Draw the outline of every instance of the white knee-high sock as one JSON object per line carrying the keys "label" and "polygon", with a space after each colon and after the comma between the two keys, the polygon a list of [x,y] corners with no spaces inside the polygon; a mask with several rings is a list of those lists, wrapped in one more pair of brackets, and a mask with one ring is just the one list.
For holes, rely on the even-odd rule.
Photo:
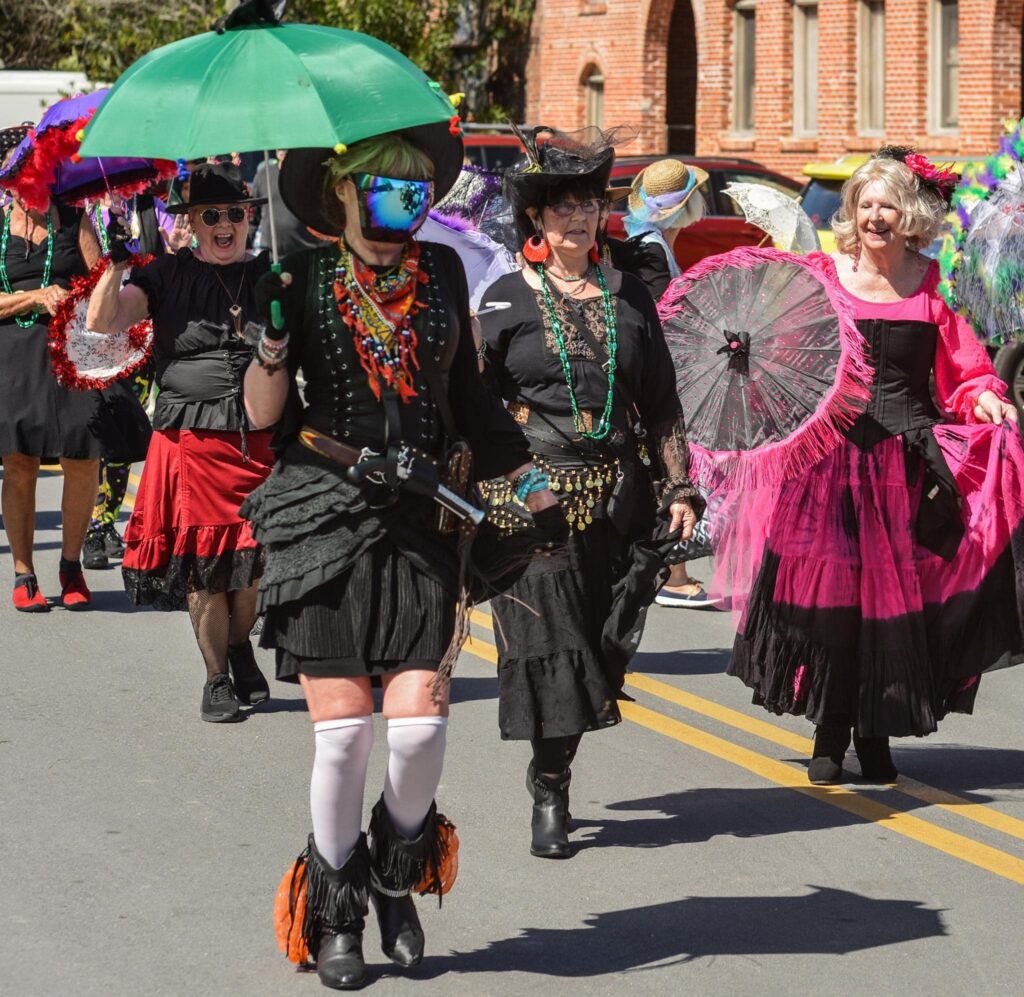
{"label": "white knee-high sock", "polygon": [[390,719],[388,726],[389,761],[383,796],[386,807],[395,829],[405,837],[411,839],[419,835],[440,781],[443,767],[448,719],[443,717],[422,717]]}
{"label": "white knee-high sock", "polygon": [[315,753],[310,785],[310,803],[314,838],[319,852],[332,867],[340,868],[358,841],[361,832],[364,789],[368,761],[373,742],[372,716],[316,722],[314,726]]}

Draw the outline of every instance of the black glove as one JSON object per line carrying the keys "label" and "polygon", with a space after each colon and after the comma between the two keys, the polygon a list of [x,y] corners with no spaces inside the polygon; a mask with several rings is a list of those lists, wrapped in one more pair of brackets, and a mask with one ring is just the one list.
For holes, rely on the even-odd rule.
{"label": "black glove", "polygon": [[112,212],[106,230],[108,249],[108,256],[112,264],[118,264],[126,262],[133,254],[126,244],[133,238],[124,221],[123,217]]}
{"label": "black glove", "polygon": [[[269,271],[257,280],[254,291],[257,308],[266,323],[265,335],[268,339],[275,340],[285,338],[290,314],[294,311],[297,304],[297,294],[294,282],[290,280],[287,284],[281,279],[286,275]],[[275,329],[272,319],[271,305],[275,300],[280,303],[285,328]]]}
{"label": "black glove", "polygon": [[557,504],[532,514],[535,528],[546,547],[551,548],[558,546],[564,546],[568,541],[570,529],[561,506]]}

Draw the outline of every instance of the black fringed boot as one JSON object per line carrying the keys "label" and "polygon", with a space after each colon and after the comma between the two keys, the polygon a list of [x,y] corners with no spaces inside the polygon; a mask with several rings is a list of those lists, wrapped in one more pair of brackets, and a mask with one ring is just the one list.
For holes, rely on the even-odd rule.
{"label": "black fringed boot", "polygon": [[435,882],[440,882],[441,848],[436,803],[432,803],[419,835],[413,839],[406,838],[394,827],[382,797],[373,808],[369,827],[371,875],[370,897],[378,919],[383,953],[398,965],[407,968],[419,964],[423,958],[425,937],[411,893],[433,872]]}
{"label": "black fringed boot", "polygon": [[883,736],[869,737],[862,737],[854,733],[853,744],[860,763],[864,780],[875,783],[891,783],[897,781],[898,773],[891,756],[888,737]]}
{"label": "black fringed boot", "polygon": [[851,728],[848,722],[829,722],[816,725],[812,758],[808,767],[808,778],[813,785],[830,785],[840,783],[843,777],[842,763],[851,740]]}
{"label": "black fringed boot", "polygon": [[568,839],[568,790],[571,776],[568,769],[553,780],[543,775],[537,775],[532,780],[533,805],[531,854],[538,857],[563,859],[571,856]]}
{"label": "black fringed boot", "polygon": [[321,856],[311,835],[309,841],[307,900],[303,931],[308,946],[311,960],[315,960],[320,981],[326,987],[343,990],[361,989],[366,984],[366,970],[362,949],[362,939],[369,887],[370,861],[365,834],[361,836],[340,870],[333,868]]}

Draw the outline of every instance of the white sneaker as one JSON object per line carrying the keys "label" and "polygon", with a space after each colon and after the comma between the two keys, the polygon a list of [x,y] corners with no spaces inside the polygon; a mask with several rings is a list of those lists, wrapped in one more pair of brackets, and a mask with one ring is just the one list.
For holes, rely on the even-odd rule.
{"label": "white sneaker", "polygon": [[680,592],[676,592],[663,587],[656,595],[655,600],[657,605],[679,608],[715,608],[721,605],[723,600],[719,598],[713,600],[703,588],[695,595],[690,595]]}

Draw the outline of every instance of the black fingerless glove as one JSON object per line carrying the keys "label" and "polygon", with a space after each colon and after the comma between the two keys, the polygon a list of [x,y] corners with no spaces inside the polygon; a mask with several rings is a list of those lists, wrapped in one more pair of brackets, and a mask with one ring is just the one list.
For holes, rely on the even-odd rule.
{"label": "black fingerless glove", "polygon": [[133,254],[127,244],[132,238],[130,232],[126,227],[122,216],[111,213],[106,230],[108,249],[107,254],[111,263],[118,264],[126,262]]}
{"label": "black fingerless glove", "polygon": [[[296,307],[296,290],[294,282],[287,285],[282,281],[282,274],[270,271],[257,280],[254,291],[257,308],[266,325],[265,334],[268,339],[275,340],[283,339],[287,334],[286,330],[289,323],[289,317]],[[280,303],[285,328],[279,329],[274,327],[272,319],[272,304],[275,300]]]}
{"label": "black fingerless glove", "polygon": [[559,545],[565,545],[568,541],[570,529],[561,506],[556,504],[533,514],[534,526],[542,541],[550,546]]}

